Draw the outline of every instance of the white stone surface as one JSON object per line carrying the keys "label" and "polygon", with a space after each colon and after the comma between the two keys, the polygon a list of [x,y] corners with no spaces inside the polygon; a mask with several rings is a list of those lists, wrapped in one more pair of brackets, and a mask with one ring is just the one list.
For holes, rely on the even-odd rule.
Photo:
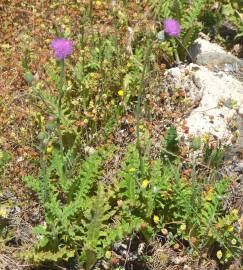
{"label": "white stone surface", "polygon": [[193,59],[196,59],[199,55],[207,53],[215,52],[220,53],[225,53],[224,49],[220,46],[215,43],[212,43],[207,40],[201,38],[197,38],[189,50]]}
{"label": "white stone surface", "polygon": [[189,128],[189,134],[196,136],[201,136],[206,133],[209,133],[216,136],[220,140],[227,142],[232,135],[229,126],[230,121],[237,117],[237,108],[241,108],[243,105],[243,87],[242,83],[232,76],[222,72],[214,72],[203,66],[199,66],[194,64],[191,64],[186,67],[185,66],[173,68],[166,72],[165,77],[166,85],[171,91],[176,88],[181,88],[185,90],[188,97],[199,104],[199,106],[191,111],[191,113],[186,120],[187,125]]}
{"label": "white stone surface", "polygon": [[230,70],[233,68],[228,64],[232,64],[238,67],[233,67],[236,68],[242,68],[243,66],[243,60],[240,59],[231,54],[232,53],[227,52],[220,46],[215,43],[212,43],[207,40],[200,38],[198,38],[189,49],[189,52],[193,62],[200,65],[226,66],[225,67],[225,69]]}

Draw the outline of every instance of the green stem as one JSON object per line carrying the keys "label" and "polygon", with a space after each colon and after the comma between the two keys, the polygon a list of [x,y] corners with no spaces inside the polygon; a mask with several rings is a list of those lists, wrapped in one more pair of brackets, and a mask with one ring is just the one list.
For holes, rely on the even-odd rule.
{"label": "green stem", "polygon": [[179,55],[176,47],[175,40],[172,40],[172,43],[175,56],[176,64],[179,66],[181,62],[180,61]]}
{"label": "green stem", "polygon": [[41,142],[41,153],[40,166],[41,170],[42,182],[41,182],[44,195],[43,198],[44,202],[48,201],[49,195],[48,189],[47,186],[47,180],[48,182],[47,178],[46,169],[47,167],[45,157],[45,149],[46,151],[44,144],[43,146],[43,142]]}
{"label": "green stem", "polygon": [[189,56],[191,61],[193,61],[193,60],[192,56],[188,50],[183,44],[180,40],[181,39],[175,38],[176,40],[180,45],[186,52],[188,56]]}
{"label": "green stem", "polygon": [[59,143],[60,151],[62,159],[62,163],[64,166],[64,171],[65,173],[64,155],[64,149],[62,135],[61,127],[62,121],[62,105],[63,91],[63,87],[65,75],[64,66],[64,60],[62,60],[60,64],[61,65],[60,76],[60,85],[58,101],[58,114],[57,121],[58,131]]}
{"label": "green stem", "polygon": [[94,44],[94,38],[93,23],[93,0],[90,0],[89,3],[89,13],[90,25],[92,36],[93,46]]}
{"label": "green stem", "polygon": [[89,16],[91,24],[92,26],[93,18],[93,0],[90,0],[89,3]]}
{"label": "green stem", "polygon": [[145,53],[143,69],[141,78],[140,85],[138,93],[138,99],[136,109],[136,136],[137,138],[136,145],[139,155],[140,164],[139,164],[141,175],[145,174],[144,173],[143,153],[143,151],[141,143],[139,129],[141,117],[141,111],[142,95],[144,94],[145,86],[145,76],[147,68],[149,62],[149,58],[151,47],[151,42],[150,38],[147,42],[147,45]]}

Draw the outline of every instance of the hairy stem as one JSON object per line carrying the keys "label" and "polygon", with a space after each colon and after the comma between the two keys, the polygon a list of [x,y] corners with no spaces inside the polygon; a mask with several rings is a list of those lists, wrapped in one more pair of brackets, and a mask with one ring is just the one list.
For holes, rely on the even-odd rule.
{"label": "hairy stem", "polygon": [[143,154],[143,151],[141,143],[139,129],[141,118],[141,111],[142,97],[144,93],[145,89],[145,77],[149,61],[150,52],[151,48],[151,42],[150,37],[147,42],[147,44],[145,52],[143,69],[141,78],[140,85],[138,93],[138,99],[136,109],[136,135],[137,139],[136,144],[139,155],[140,164],[139,165],[141,174],[143,175],[144,173]]}
{"label": "hairy stem", "polygon": [[60,64],[61,65],[60,76],[60,85],[58,101],[58,115],[57,119],[58,133],[59,141],[60,151],[62,159],[62,163],[64,168],[64,172],[65,172],[64,155],[64,149],[62,135],[61,127],[62,123],[62,105],[63,91],[63,87],[65,75],[64,68],[64,60],[62,60]]}

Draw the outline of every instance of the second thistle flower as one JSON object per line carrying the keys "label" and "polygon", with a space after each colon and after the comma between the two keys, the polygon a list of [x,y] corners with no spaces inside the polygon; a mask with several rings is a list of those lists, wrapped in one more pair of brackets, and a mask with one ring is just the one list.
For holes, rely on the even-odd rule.
{"label": "second thistle flower", "polygon": [[52,41],[51,46],[54,51],[54,55],[57,60],[62,60],[69,56],[72,53],[73,49],[73,45],[71,40],[61,38],[57,38]]}
{"label": "second thistle flower", "polygon": [[167,19],[165,20],[164,21],[164,31],[168,36],[173,37],[179,37],[180,35],[181,29],[180,25],[178,21],[174,19]]}

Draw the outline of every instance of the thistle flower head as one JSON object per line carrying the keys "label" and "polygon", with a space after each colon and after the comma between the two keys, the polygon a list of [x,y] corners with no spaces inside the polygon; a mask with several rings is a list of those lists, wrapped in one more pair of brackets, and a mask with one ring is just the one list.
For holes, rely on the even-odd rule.
{"label": "thistle flower head", "polygon": [[57,60],[62,60],[69,56],[72,53],[73,49],[73,45],[71,40],[61,38],[57,38],[52,41],[51,46],[54,51],[54,55]]}
{"label": "thistle flower head", "polygon": [[181,29],[180,25],[178,21],[174,19],[167,19],[165,20],[164,21],[164,31],[168,36],[173,37],[179,37],[181,30]]}

